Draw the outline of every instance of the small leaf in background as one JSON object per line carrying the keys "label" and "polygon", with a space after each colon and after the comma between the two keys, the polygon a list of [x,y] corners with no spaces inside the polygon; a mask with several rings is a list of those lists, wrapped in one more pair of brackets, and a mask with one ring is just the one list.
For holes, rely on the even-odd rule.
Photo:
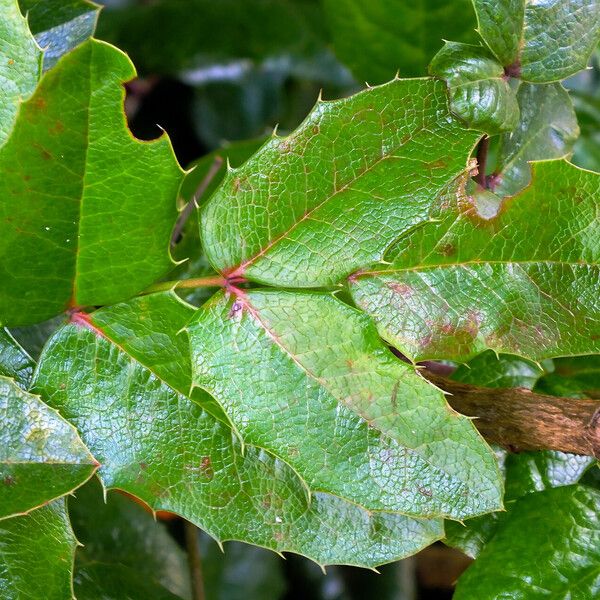
{"label": "small leaf in background", "polygon": [[443,82],[416,79],[397,81],[361,92],[347,99],[319,103],[298,129],[285,138],[274,137],[241,167],[230,171],[202,210],[201,235],[208,257],[215,268],[229,274],[243,275],[251,280],[278,286],[313,287],[337,283],[343,276],[380,259],[391,242],[412,228],[428,220],[432,205],[443,187],[466,170],[469,155],[480,134],[464,127],[447,109],[447,91]]}
{"label": "small leaf in background", "polygon": [[545,375],[537,382],[536,392],[561,396],[600,398],[600,356],[590,356],[567,357],[554,359],[554,369]]}
{"label": "small leaf in background", "polygon": [[123,94],[122,83],[136,75],[133,66],[123,53],[105,43],[93,40],[86,42],[62,58],[58,64],[44,75],[33,97],[23,104],[11,138],[0,151],[0,193],[4,201],[0,205],[0,274],[3,283],[0,292],[0,311],[4,324],[24,325],[44,320],[74,306],[104,304],[121,300],[139,292],[173,267],[168,249],[171,232],[176,216],[175,198],[183,175],[166,137],[148,144],[132,139],[122,112]]}
{"label": "small leaf in background", "polygon": [[0,147],[6,142],[14,126],[19,105],[32,94],[36,86],[41,69],[41,52],[35,41],[26,21],[20,12],[17,0],[0,0],[0,9],[2,16],[0,20]]}
{"label": "small leaf in background", "polygon": [[459,580],[454,596],[455,600],[499,600],[503,598],[526,598],[530,600],[545,599],[550,597],[591,599],[597,597],[600,587],[600,492],[580,485],[575,485],[546,490],[520,498],[503,521],[502,526]]}
{"label": "small leaf in background", "polygon": [[87,0],[71,0],[67,3],[63,0],[19,0],[21,11],[26,15],[30,27],[40,48],[44,50],[43,65],[44,72],[54,66],[60,57],[93,35],[100,7]]}
{"label": "small leaf in background", "polygon": [[73,570],[73,562],[77,543],[69,522],[64,499],[53,502],[26,515],[0,520],[0,595],[3,600],[68,600],[73,599],[71,578]]}
{"label": "small leaf in background", "polygon": [[[69,513],[77,539],[83,544],[76,552],[76,580],[81,587],[93,586],[86,580],[91,579],[98,584],[98,573],[103,567],[109,574],[111,569],[127,568],[134,576],[133,581],[153,582],[157,589],[162,587],[181,598],[190,598],[189,569],[186,555],[167,530],[164,524],[156,521],[150,513],[129,498],[117,492],[109,492],[105,504],[102,487],[95,478],[86,485],[78,489],[68,503]],[[142,595],[143,587],[134,598],[155,598]]]}
{"label": "small leaf in background", "polygon": [[314,493],[309,504],[307,490],[298,476],[289,466],[262,449],[246,444],[243,455],[239,440],[226,423],[203,408],[213,409],[213,400],[198,389],[189,397],[191,379],[189,345],[185,335],[177,335],[195,311],[171,294],[154,294],[99,311],[59,330],[49,341],[40,360],[34,384],[65,417],[77,426],[84,440],[101,463],[99,477],[105,487],[122,489],[144,500],[152,509],[172,511],[191,521],[219,540],[240,540],[282,552],[297,552],[323,564],[350,564],[374,566],[410,555],[443,536],[440,520],[423,520],[387,512],[370,512],[328,494]]}
{"label": "small leaf in background", "polygon": [[54,410],[45,405],[40,398],[21,389],[10,379],[0,376],[0,468],[0,519],[24,513],[70,492],[91,477],[98,465],[79,437],[74,427],[68,423]]}
{"label": "small leaf in background", "polygon": [[27,388],[35,367],[35,362],[16,341],[8,330],[0,328],[0,376],[13,378],[18,385],[25,389]]}
{"label": "small leaf in background", "polygon": [[375,85],[392,79],[398,71],[401,77],[423,76],[430,61],[445,39],[454,39],[461,42],[474,41],[476,24],[471,2],[467,0],[454,0],[447,2],[436,0],[425,0],[418,3],[402,2],[395,0],[325,0],[324,4],[333,39],[335,52],[342,61],[349,66],[358,79]]}
{"label": "small leaf in background", "polygon": [[514,131],[503,135],[497,158],[497,165],[490,185],[495,193],[501,196],[515,195],[531,182],[531,172],[530,161],[561,158],[570,156],[575,142],[579,135],[579,129],[573,105],[568,93],[560,83],[541,85],[521,83],[517,95],[520,111],[520,120]]}
{"label": "small leaf in background", "polygon": [[600,36],[600,3],[596,0],[543,0],[532,2],[525,0],[473,0],[478,20],[478,30],[483,39],[510,74],[529,82],[544,83],[559,81],[585,68],[592,52],[598,43]]}
{"label": "small leaf in background", "polygon": [[234,299],[219,293],[199,310],[187,329],[191,340],[193,381],[216,398],[245,442],[268,450],[292,466],[310,489],[330,493],[371,510],[397,511],[418,516],[450,516],[458,519],[500,508],[500,492],[495,460],[469,420],[451,412],[441,392],[417,374],[414,368],[396,359],[380,340],[368,318],[326,293],[250,290]]}
{"label": "small leaf in background", "polygon": [[414,360],[436,359],[467,360],[487,349],[514,354],[533,360],[600,351],[600,303],[597,286],[600,275],[600,223],[597,218],[600,178],[597,174],[581,170],[563,160],[538,162],[534,166],[534,183],[518,195],[504,201],[495,216],[480,214],[472,196],[467,195],[459,183],[438,199],[437,222],[425,225],[403,238],[393,252],[393,264],[370,273],[362,272],[349,279],[352,296],[359,307],[375,318],[381,336]]}
{"label": "small leaf in background", "polygon": [[453,42],[446,42],[442,49],[435,55],[429,67],[430,75],[443,79],[447,82],[450,94],[450,103],[452,112],[464,120],[471,126],[491,134],[514,129],[519,119],[519,108],[513,89],[504,74],[504,70],[502,66],[489,51],[482,46],[469,45]]}

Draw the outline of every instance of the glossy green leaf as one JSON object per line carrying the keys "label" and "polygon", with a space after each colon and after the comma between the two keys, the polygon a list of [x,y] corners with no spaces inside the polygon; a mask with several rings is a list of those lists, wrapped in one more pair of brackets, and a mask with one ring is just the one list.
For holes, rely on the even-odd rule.
{"label": "glossy green leaf", "polygon": [[477,16],[479,32],[486,43],[511,75],[520,77],[526,81],[541,83],[559,81],[586,67],[589,57],[600,39],[600,3],[596,0],[539,0],[533,3],[526,0],[473,0]]}
{"label": "glossy green leaf", "polygon": [[404,77],[425,75],[428,63],[442,44],[444,39],[453,39],[466,42],[474,40],[476,23],[471,3],[467,0],[455,0],[451,1],[427,0],[414,3],[389,0],[325,0],[324,5],[332,34],[336,53],[344,63],[348,65],[359,80],[374,84],[389,81],[397,71]]}
{"label": "glossy green leaf", "polygon": [[597,288],[600,272],[600,223],[597,212],[600,187],[600,176],[577,168],[565,161],[546,161],[534,164],[533,184],[518,195],[504,201],[495,216],[480,214],[472,198],[462,191],[460,183],[438,200],[437,222],[419,228],[399,242],[392,265],[372,273],[360,273],[350,279],[351,293],[357,305],[375,318],[381,335],[413,360],[436,358],[466,360],[487,349],[514,354],[534,360],[557,356],[600,352],[600,299]]}
{"label": "glossy green leaf", "polygon": [[504,74],[503,67],[488,50],[483,47],[452,42],[446,42],[444,46],[434,57],[429,67],[429,73],[446,81],[449,87],[451,108],[454,113],[472,126],[491,134],[514,129],[519,119],[519,108],[514,92]]}
{"label": "glossy green leaf", "polygon": [[235,433],[203,407],[211,408],[211,399],[197,389],[190,400],[189,344],[185,335],[177,335],[195,310],[167,293],[136,298],[129,303],[106,308],[88,316],[78,316],[75,323],[65,326],[48,342],[38,368],[35,387],[45,392],[51,404],[77,426],[84,440],[102,464],[98,474],[105,487],[123,489],[145,500],[154,510],[169,510],[182,515],[219,540],[237,539],[275,550],[301,553],[322,564],[341,563],[373,566],[411,554],[442,536],[439,520],[421,520],[387,512],[371,513],[331,495],[314,492],[310,501],[303,483],[292,469],[263,449],[247,444],[243,450]]}
{"label": "glossy green leaf", "polygon": [[540,85],[521,83],[517,95],[520,111],[520,120],[514,131],[502,137],[495,174],[493,178],[493,190],[500,196],[513,195],[525,188],[531,181],[530,161],[568,157],[579,134],[579,128],[572,102],[566,90],[559,84]]}
{"label": "glossy green leaf", "polygon": [[600,355],[561,358],[554,360],[554,370],[540,379],[535,390],[543,393],[561,396],[586,397],[600,398]]}
{"label": "glossy green leaf", "polygon": [[455,600],[488,600],[506,598],[533,600],[551,598],[575,598],[583,600],[597,598],[600,591],[600,492],[581,486],[576,485],[549,490],[520,499],[504,521],[503,526],[460,579],[454,596]]}
{"label": "glossy green leaf", "polygon": [[220,293],[203,306],[187,329],[190,334],[194,383],[214,395],[245,442],[267,449],[291,465],[311,490],[331,493],[372,510],[390,510],[416,515],[447,515],[458,518],[494,510],[500,506],[498,475],[493,457],[469,421],[450,410],[441,392],[417,374],[413,368],[397,360],[379,339],[369,319],[328,294],[310,292],[252,291],[233,298]]}
{"label": "glossy green leaf", "polygon": [[2,17],[0,21],[0,147],[4,144],[12,131],[17,115],[19,105],[32,94],[36,86],[41,68],[41,53],[31,33],[26,20],[20,12],[17,0],[0,0],[0,13]]}
{"label": "glossy green leaf", "polygon": [[[83,546],[77,550],[76,559],[77,573],[76,580],[82,583],[86,578],[80,573],[83,569],[89,576],[99,563],[107,569],[125,567],[130,569],[136,580],[143,579],[153,581],[180,597],[189,598],[190,594],[189,567],[185,553],[170,534],[164,524],[156,521],[150,513],[130,498],[118,492],[108,492],[105,503],[102,488],[95,478],[86,485],[78,489],[68,502],[69,514],[77,538]],[[140,589],[137,598],[143,597]]]}
{"label": "glossy green leaf", "polygon": [[99,6],[87,0],[19,0],[19,4],[23,13],[27,15],[28,22],[38,44],[44,50],[43,63],[43,69],[47,70],[56,64],[61,56],[92,36],[95,30],[99,10]]}
{"label": "glossy green leaf", "polygon": [[0,595],[3,600],[74,600],[71,581],[74,557],[77,543],[69,522],[64,500],[57,500],[28,514],[0,521]]}
{"label": "glossy green leaf", "polygon": [[176,216],[176,198],[182,175],[167,138],[148,143],[137,142],[128,130],[122,108],[124,92],[121,84],[136,74],[125,54],[104,43],[92,40],[63,57],[57,66],[46,73],[32,98],[22,106],[12,136],[0,151],[0,197],[0,278],[0,319],[5,324],[29,324],[46,319],[74,306],[104,304],[122,300],[145,288],[173,266],[167,249]]}
{"label": "glossy green leaf", "polygon": [[90,478],[98,465],[79,437],[75,429],[53,410],[44,404],[39,397],[24,391],[10,379],[0,376],[0,464],[0,519],[24,513],[70,492]]}
{"label": "glossy green leaf", "polygon": [[86,564],[78,569],[74,578],[74,586],[77,600],[140,600],[144,599],[159,600],[181,600],[181,596],[174,594],[147,576],[131,568],[120,565],[97,563],[92,562]]}
{"label": "glossy green leaf", "polygon": [[11,377],[23,388],[27,387],[32,376],[35,365],[34,361],[16,341],[7,329],[0,329],[0,376]]}
{"label": "glossy green leaf", "polygon": [[342,100],[319,103],[299,128],[286,138],[274,137],[240,168],[231,170],[202,211],[202,237],[209,260],[218,270],[268,284],[298,287],[329,285],[355,270],[381,258],[389,245],[403,233],[428,219],[432,203],[443,187],[465,170],[469,155],[480,134],[466,129],[448,112],[446,84],[424,79],[394,81]]}

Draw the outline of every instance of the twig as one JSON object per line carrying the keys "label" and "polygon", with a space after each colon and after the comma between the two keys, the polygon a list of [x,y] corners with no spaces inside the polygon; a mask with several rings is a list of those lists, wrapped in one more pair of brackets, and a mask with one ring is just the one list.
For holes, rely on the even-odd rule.
{"label": "twig", "polygon": [[216,155],[211,166],[205,176],[200,183],[192,199],[186,205],[179,215],[171,237],[171,245],[172,249],[178,243],[185,225],[188,219],[194,210],[198,208],[198,201],[206,191],[213,179],[220,169],[223,163],[223,158]]}
{"label": "twig", "polygon": [[197,527],[191,522],[184,520],[184,525],[185,539],[192,586],[192,594],[193,600],[205,600],[205,595],[198,533]]}
{"label": "twig", "polygon": [[486,189],[486,176],[487,160],[489,148],[489,138],[486,134],[480,141],[477,148],[477,152],[476,156],[478,165],[478,173],[474,180],[482,187]]}

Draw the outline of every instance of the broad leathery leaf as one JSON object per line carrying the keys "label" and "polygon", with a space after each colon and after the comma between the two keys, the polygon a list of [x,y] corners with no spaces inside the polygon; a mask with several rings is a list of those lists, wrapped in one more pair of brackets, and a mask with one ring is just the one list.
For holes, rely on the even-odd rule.
{"label": "broad leathery leaf", "polygon": [[205,395],[196,389],[192,400],[189,396],[191,379],[188,337],[177,334],[195,311],[170,293],[138,297],[128,303],[102,309],[60,329],[48,343],[40,361],[34,387],[45,391],[52,405],[78,427],[83,439],[102,463],[98,474],[105,487],[122,489],[144,500],[154,510],[169,510],[189,519],[218,540],[240,540],[281,552],[288,551],[303,554],[321,564],[340,563],[372,567],[413,553],[442,536],[441,521],[416,519],[392,513],[371,513],[329,494],[315,493],[309,501],[304,485],[293,470],[265,450],[247,444],[244,449],[230,428],[203,408]]}
{"label": "broad leathery leaf", "polygon": [[492,600],[510,597],[531,600],[554,598],[567,598],[590,599],[597,598],[600,591],[600,492],[583,486],[575,485],[548,490],[526,496],[518,501],[504,520],[501,528],[459,580],[454,597],[457,600],[469,599]]}
{"label": "broad leathery leaf", "polygon": [[478,22],[478,30],[483,39],[511,75],[519,77],[528,82],[543,83],[559,81],[585,68],[592,52],[598,43],[600,36],[600,2],[596,0],[540,0],[533,2],[526,0],[473,0]]}
{"label": "broad leathery leaf", "polygon": [[600,352],[600,301],[597,288],[600,275],[600,222],[598,218],[600,175],[579,169],[563,160],[533,163],[533,183],[519,195],[503,200],[495,216],[479,214],[472,197],[468,196],[459,182],[438,200],[438,223],[430,223],[400,241],[392,266],[370,273],[359,273],[349,279],[352,295],[358,306],[374,317],[381,335],[413,360],[440,358],[464,361],[487,349],[514,354],[534,360],[564,355]]}
{"label": "broad leathery leaf", "polygon": [[17,342],[8,330],[0,328],[0,376],[13,378],[18,385],[26,390],[35,367],[35,362]]}
{"label": "broad leathery leaf", "polygon": [[0,376],[0,462],[0,519],[24,513],[70,492],[91,477],[98,465],[79,437],[75,429],[53,410],[44,404],[39,397],[22,390],[10,379]]}
{"label": "broad leathery leaf", "polygon": [[33,97],[22,106],[11,138],[0,151],[0,194],[3,200],[0,206],[0,319],[5,324],[28,324],[46,319],[74,306],[114,303],[139,292],[173,267],[168,248],[171,232],[177,214],[175,198],[183,175],[166,136],[152,142],[141,142],[133,138],[127,127],[122,107],[124,95],[122,83],[136,74],[126,55],[106,43],[91,39],[63,57],[56,66],[45,74]]}
{"label": "broad leathery leaf", "polygon": [[443,82],[422,79],[394,81],[341,100],[326,102],[320,101],[301,126],[287,138],[274,137],[240,168],[231,169],[202,211],[201,234],[207,255],[214,267],[222,272],[277,286],[311,287],[335,283],[353,271],[381,258],[389,245],[405,232],[428,219],[432,203],[443,187],[465,170],[470,153],[480,134],[466,129],[448,110],[447,91]]}
{"label": "broad leathery leaf", "polygon": [[453,112],[473,127],[491,134],[512,130],[517,124],[519,117],[519,109],[514,91],[504,74],[504,68],[489,51],[482,46],[470,45],[447,41],[444,46],[434,57],[429,67],[429,73],[446,81],[448,85],[450,97],[450,105]]}
{"label": "broad leathery leaf", "polygon": [[61,56],[89,38],[94,34],[100,6],[87,0],[35,0],[18,0],[22,13],[27,15],[28,22],[38,44],[44,50],[43,63],[44,72],[54,66]]}
{"label": "broad leathery leaf", "polygon": [[[69,515],[77,538],[82,545],[76,552],[76,572],[95,563],[101,563],[107,567],[126,567],[137,573],[137,577],[156,582],[173,593],[186,598],[190,597],[190,583],[188,562],[185,553],[170,534],[164,524],[155,520],[149,511],[121,493],[109,492],[104,501],[102,486],[94,477],[89,483],[78,489],[68,501]],[[139,594],[138,598],[155,598]],[[82,580],[80,575],[75,579]]]}
{"label": "broad leathery leaf", "polygon": [[374,84],[386,82],[398,72],[404,77],[425,75],[428,63],[442,44],[442,39],[455,39],[462,42],[475,41],[475,19],[471,3],[467,0],[454,0],[450,3],[437,0],[425,0],[418,3],[400,2],[393,0],[325,0],[324,6],[332,35],[336,54],[349,67],[359,80]]}
{"label": "broad leathery leaf", "polygon": [[59,327],[65,323],[66,319],[66,315],[61,315],[48,320],[34,325],[11,328],[9,332],[17,342],[36,362],[41,353],[43,347],[50,335]]}
{"label": "broad leathery leaf", "polygon": [[41,51],[31,33],[26,20],[22,15],[18,6],[17,0],[0,0],[0,12],[2,16],[0,20],[0,147],[6,142],[14,125],[20,103],[28,98],[34,92],[41,70]]}
{"label": "broad leathery leaf", "polygon": [[132,568],[116,564],[108,564],[100,562],[91,562],[78,567],[74,577],[74,588],[77,600],[139,600],[143,599],[162,600],[182,600],[181,596],[175,594],[154,580]]}
{"label": "broad leathery leaf", "polygon": [[497,195],[504,196],[517,194],[531,182],[530,161],[561,158],[570,156],[573,146],[579,135],[579,128],[572,102],[567,91],[559,83],[542,85],[521,83],[517,95],[520,111],[520,120],[513,132],[502,135],[495,173],[490,184]]}
{"label": "broad leathery leaf", "polygon": [[494,510],[502,505],[495,459],[469,420],[451,411],[441,393],[410,366],[398,360],[380,340],[370,319],[326,293],[251,290],[235,298],[220,292],[200,309],[187,329],[191,340],[193,381],[217,399],[245,442],[267,449],[291,465],[311,490],[330,493],[372,510],[391,510],[419,516],[446,516],[460,518]]}
{"label": "broad leathery leaf", "polygon": [[64,499],[59,499],[28,514],[0,521],[0,595],[3,600],[61,600],[74,599],[71,580],[73,571],[73,563],[77,543],[69,522]]}

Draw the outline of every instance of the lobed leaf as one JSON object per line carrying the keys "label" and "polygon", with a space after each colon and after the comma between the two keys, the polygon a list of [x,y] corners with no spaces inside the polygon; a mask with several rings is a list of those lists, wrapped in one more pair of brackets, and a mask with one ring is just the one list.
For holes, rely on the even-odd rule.
{"label": "lobed leaf", "polygon": [[60,499],[53,502],[26,515],[0,521],[0,594],[3,600],[59,600],[74,599],[71,581],[74,557],[77,543],[69,522],[64,500]]}
{"label": "lobed leaf", "polygon": [[380,340],[369,319],[327,293],[250,290],[234,298],[220,292],[200,309],[187,328],[191,340],[193,381],[216,398],[245,442],[268,450],[292,466],[310,490],[330,493],[372,510],[396,511],[417,516],[450,516],[458,519],[500,508],[501,496],[495,460],[469,420],[451,411],[440,392],[410,367],[396,359]]}
{"label": "lobed leaf", "polygon": [[416,519],[388,512],[373,513],[326,493],[314,493],[309,500],[306,489],[292,468],[263,449],[249,445],[243,448],[229,426],[214,416],[213,400],[198,390],[188,396],[191,382],[189,345],[185,336],[177,334],[195,311],[171,294],[157,294],[134,299],[128,303],[102,309],[89,316],[76,315],[75,322],[60,329],[47,344],[36,375],[35,388],[44,392],[53,406],[78,427],[83,439],[101,462],[99,477],[105,487],[122,489],[143,499],[154,509],[170,510],[192,521],[219,540],[237,539],[282,552],[287,551],[303,554],[322,564],[337,563],[373,566],[411,554],[442,536],[440,521]]}
{"label": "lobed leaf", "polygon": [[598,217],[600,176],[579,169],[564,161],[547,161],[533,164],[534,182],[520,194],[504,201],[493,214],[481,214],[472,196],[468,196],[459,182],[438,200],[438,222],[427,224],[399,242],[392,266],[377,271],[360,273],[350,278],[350,289],[356,304],[374,318],[382,336],[414,360],[433,358],[466,360],[487,349],[514,354],[534,360],[556,356],[600,352],[600,304],[597,288],[600,272],[600,221]]}
{"label": "lobed leaf", "polygon": [[209,260],[220,271],[277,286],[312,287],[332,284],[353,271],[381,258],[388,246],[402,234],[428,220],[432,203],[443,187],[466,169],[469,155],[480,134],[466,129],[448,110],[445,83],[422,79],[394,81],[338,101],[320,102],[299,128],[286,138],[274,137],[240,168],[231,170],[202,210],[201,235]]}
{"label": "lobed leaf", "polygon": [[519,77],[526,81],[537,83],[547,83],[564,79],[586,67],[588,61],[600,38],[600,3],[596,0],[540,0],[532,3],[527,0],[473,0],[478,22],[478,30],[483,39],[511,75]]}
{"label": "lobed leaf", "polygon": [[176,213],[175,200],[182,175],[167,137],[146,144],[133,139],[127,127],[122,109],[124,92],[121,84],[136,74],[125,54],[105,43],[91,40],[64,56],[54,68],[45,74],[32,98],[22,105],[12,136],[0,151],[0,170],[4,175],[0,182],[0,274],[3,284],[0,290],[0,320],[5,324],[28,324],[46,319],[74,306],[114,303],[139,292],[173,267],[167,250]]}
{"label": "lobed leaf", "polygon": [[26,20],[20,12],[17,0],[0,0],[0,11],[2,15],[0,22],[0,147],[4,144],[10,135],[16,119],[19,105],[33,93],[38,80],[41,68],[41,52],[32,35]]}
{"label": "lobed leaf", "polygon": [[70,492],[91,477],[98,465],[79,437],[75,429],[50,408],[43,403],[40,398],[21,389],[10,379],[0,376],[0,413],[2,417],[0,435],[0,519],[24,513]]}
{"label": "lobed leaf", "polygon": [[453,42],[446,42],[443,48],[435,55],[429,67],[429,74],[446,80],[450,93],[450,104],[453,112],[467,122],[471,126],[491,134],[514,130],[519,118],[519,107],[514,93],[506,77],[502,66],[489,51],[481,46],[470,45]]}

